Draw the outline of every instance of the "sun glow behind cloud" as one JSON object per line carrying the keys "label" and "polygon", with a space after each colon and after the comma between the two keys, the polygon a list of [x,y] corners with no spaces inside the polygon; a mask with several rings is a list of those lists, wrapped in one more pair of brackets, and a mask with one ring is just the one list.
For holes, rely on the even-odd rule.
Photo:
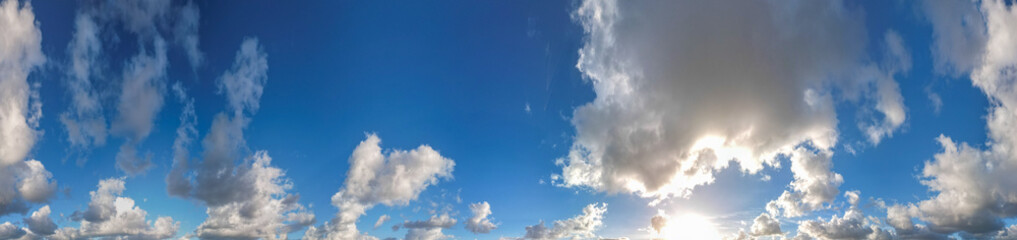
{"label": "sun glow behind cloud", "polygon": [[661,231],[659,234],[662,238],[670,240],[687,239],[721,239],[721,235],[717,230],[714,224],[706,217],[696,214],[687,214],[676,218],[670,219],[665,227]]}

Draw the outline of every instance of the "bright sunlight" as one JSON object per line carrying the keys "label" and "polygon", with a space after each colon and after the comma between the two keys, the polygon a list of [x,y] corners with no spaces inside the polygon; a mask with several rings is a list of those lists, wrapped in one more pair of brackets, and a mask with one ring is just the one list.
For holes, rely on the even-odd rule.
{"label": "bright sunlight", "polygon": [[688,214],[675,218],[669,220],[666,227],[660,233],[663,238],[670,240],[710,240],[721,239],[721,236],[716,229],[714,224],[707,218],[696,214]]}

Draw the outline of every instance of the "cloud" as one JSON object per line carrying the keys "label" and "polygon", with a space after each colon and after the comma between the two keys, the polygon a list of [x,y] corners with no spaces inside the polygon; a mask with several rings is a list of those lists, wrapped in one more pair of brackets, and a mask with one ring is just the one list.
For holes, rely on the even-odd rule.
{"label": "cloud", "polygon": [[926,223],[932,232],[946,234],[960,232],[984,237],[1000,230],[1005,226],[1003,219],[1017,216],[1017,211],[1013,210],[1017,203],[1017,181],[1011,176],[1017,169],[1017,152],[1012,151],[1017,148],[1017,99],[1017,77],[1012,70],[1017,67],[1017,57],[1012,54],[1017,48],[1017,10],[1000,1],[991,0],[978,2],[960,1],[951,1],[940,4],[923,4],[924,13],[933,26],[933,53],[938,73],[958,75],[968,73],[973,85],[986,94],[991,104],[986,117],[988,134],[984,149],[977,148],[943,135],[936,138],[943,150],[923,165],[921,181],[932,193],[931,198],[917,202],[891,206],[888,210],[888,222],[900,231],[911,232],[925,231],[926,227],[911,220],[916,218]]}
{"label": "cloud", "polygon": [[195,69],[204,62],[204,56],[199,47],[199,38],[198,31],[200,24],[200,11],[193,1],[188,1],[185,5],[179,8],[179,19],[175,23],[174,29],[175,41],[183,47],[185,51],[192,68]]}
{"label": "cloud", "polygon": [[[568,155],[556,161],[563,173],[552,177],[560,187],[581,187],[612,193],[634,193],[657,201],[672,197],[688,197],[696,186],[713,183],[715,172],[737,163],[743,172],[753,174],[767,166],[777,167],[781,156],[802,160],[791,162],[797,170],[791,199],[805,201],[799,204],[812,209],[832,200],[842,179],[829,169],[812,169],[811,166],[831,166],[829,158],[838,139],[835,100],[870,100],[877,113],[869,123],[875,140],[888,136],[905,121],[906,115],[892,71],[906,64],[889,64],[885,68],[865,61],[866,37],[862,12],[845,6],[840,1],[765,1],[746,3],[707,1],[632,2],[628,1],[590,0],[582,3],[572,16],[584,27],[586,37],[577,67],[591,84],[597,98],[573,111],[572,122],[577,132]],[[843,99],[834,99],[832,92],[838,90],[853,93]],[[886,47],[891,52],[904,48],[899,44]],[[903,60],[904,56],[891,55],[888,61]],[[891,36],[888,44],[901,43]]]}
{"label": "cloud", "polygon": [[205,238],[264,239],[286,239],[287,234],[304,228],[315,222],[315,217],[303,206],[298,203],[299,195],[290,195],[285,192],[293,187],[284,177],[281,169],[270,167],[271,159],[265,151],[260,151],[254,154],[254,163],[249,169],[245,169],[244,181],[255,184],[255,189],[249,199],[211,206],[207,210],[208,217],[196,230],[198,237]]}
{"label": "cloud", "polygon": [[26,213],[29,207],[26,202],[37,203],[42,203],[47,201],[52,198],[56,190],[56,182],[52,180],[52,174],[44,168],[41,162],[34,160],[22,161],[6,166],[0,166],[0,216],[15,213]]}
{"label": "cloud", "polygon": [[154,222],[146,221],[147,212],[135,205],[134,199],[122,197],[125,186],[124,178],[110,178],[99,181],[97,190],[90,192],[91,199],[86,210],[82,212],[75,212],[71,218],[80,222],[80,228],[65,227],[58,230],[48,238],[56,239],[108,238],[145,239],[166,239],[175,236],[179,226],[179,222],[175,222],[171,217],[159,217]]}
{"label": "cloud", "polygon": [[569,219],[553,221],[551,228],[546,227],[543,221],[535,225],[526,227],[526,233],[523,239],[559,239],[563,238],[580,239],[586,239],[597,238],[594,232],[603,226],[603,215],[607,210],[607,203],[594,203],[586,206],[583,210],[582,214]]}
{"label": "cloud", "polygon": [[67,132],[68,141],[72,147],[85,148],[104,145],[107,137],[107,124],[103,112],[103,107],[99,98],[99,94],[93,86],[92,77],[99,74],[96,69],[101,69],[97,62],[102,50],[99,36],[100,28],[92,17],[87,14],[77,14],[75,18],[75,30],[67,51],[70,56],[69,71],[70,77],[66,85],[73,101],[70,101],[71,109],[61,114],[60,119]]}
{"label": "cloud", "polygon": [[378,204],[389,206],[404,206],[416,199],[427,187],[437,184],[440,179],[451,179],[455,162],[448,158],[441,156],[439,152],[426,145],[422,145],[412,150],[388,150],[384,152],[380,146],[381,139],[374,134],[369,134],[354,150],[349,159],[349,167],[344,185],[332,198],[332,204],[339,209],[336,217],[319,228],[310,228],[305,235],[305,239],[372,239],[372,237],[362,234],[356,228],[356,222],[368,210]]}
{"label": "cloud", "polygon": [[658,214],[652,217],[651,220],[651,227],[657,234],[661,233],[662,230],[666,225],[667,227],[668,217],[662,214],[663,213],[658,213]]}
{"label": "cloud", "polygon": [[447,213],[433,216],[427,220],[421,221],[407,221],[399,225],[393,227],[393,229],[404,228],[409,229],[403,240],[429,240],[450,239],[454,236],[443,235],[442,229],[448,229],[453,227],[457,223],[457,219],[451,218]]}
{"label": "cloud", "polygon": [[46,205],[32,213],[29,217],[24,219],[25,224],[28,225],[28,229],[30,229],[32,233],[46,236],[55,233],[57,226],[49,216],[51,211],[48,205]]}
{"label": "cloud", "polygon": [[9,222],[5,222],[2,224],[0,224],[0,239],[17,239],[25,235],[26,231],[14,225]]}
{"label": "cloud", "polygon": [[[165,82],[168,66],[167,52],[169,47],[164,35],[175,37],[175,41],[182,45],[194,68],[202,61],[202,55],[197,45],[198,9],[191,1],[181,7],[175,7],[170,0],[157,0],[141,2],[98,2],[85,4],[79,9],[75,18],[75,30],[72,41],[68,44],[69,65],[68,92],[72,100],[68,110],[60,115],[60,120],[67,132],[67,139],[74,148],[85,150],[91,147],[105,145],[107,133],[102,94],[116,94],[116,114],[107,131],[125,140],[116,156],[117,168],[129,175],[142,174],[154,166],[151,160],[151,153],[142,153],[137,149],[152,131],[157,116],[164,104]],[[101,38],[103,32],[121,30],[110,26],[119,26],[137,40],[137,53],[122,64],[121,74],[111,76],[101,71],[110,65],[102,56],[105,49]],[[120,80],[119,84],[111,84],[95,80],[111,78]],[[114,86],[120,89],[100,89],[104,86]],[[83,164],[85,159],[81,157],[78,164]]]}
{"label": "cloud", "polygon": [[831,171],[832,167],[832,152],[826,151],[813,152],[804,148],[796,148],[790,158],[792,164],[791,168],[794,178],[790,185],[794,191],[784,191],[779,198],[768,203],[766,207],[768,212],[775,217],[781,214],[787,217],[796,217],[801,216],[810,211],[821,208],[824,203],[832,202],[839,192],[838,187],[843,181],[842,176]]}
{"label": "cloud", "polygon": [[754,236],[765,236],[782,234],[780,227],[780,222],[773,218],[771,218],[768,214],[764,213],[754,219],[751,229],[750,234]]}
{"label": "cloud", "polygon": [[190,155],[189,146],[198,133],[196,129],[197,119],[193,99],[189,97],[180,82],[176,82],[172,88],[179,101],[184,104],[182,112],[179,118],[180,124],[176,130],[176,137],[173,143],[173,161],[171,171],[165,176],[165,181],[167,185],[167,193],[171,196],[187,197],[193,188],[189,179],[185,177],[189,169],[189,163]]}
{"label": "cloud", "polygon": [[382,217],[381,215],[375,223],[374,226],[375,230],[376,229],[386,222],[391,219],[390,216],[386,215],[382,215]]}
{"label": "cloud", "polygon": [[198,199],[207,206],[207,217],[194,232],[199,238],[274,239],[285,239],[289,233],[300,230],[314,222],[316,217],[299,202],[300,195],[287,193],[293,187],[284,171],[271,165],[272,159],[266,151],[258,151],[248,154],[243,132],[257,108],[267,77],[267,55],[254,37],[243,41],[236,55],[233,66],[218,79],[219,93],[224,94],[228,101],[227,110],[216,115],[208,132],[201,143],[204,148],[201,161],[191,167],[188,148],[197,133],[195,127],[197,119],[194,110],[194,100],[188,96],[182,85],[176,83],[171,89],[184,106],[180,117],[181,121],[174,144],[173,168],[166,177],[167,191],[171,196]]}
{"label": "cloud", "polygon": [[492,214],[489,202],[484,202],[474,203],[469,205],[469,207],[473,215],[473,216],[469,218],[466,224],[466,228],[473,233],[477,234],[480,233],[488,233],[492,230],[497,228],[497,224],[492,223],[488,216]]}
{"label": "cloud", "polygon": [[37,140],[42,133],[36,130],[41,113],[41,104],[38,100],[38,90],[30,87],[28,76],[34,70],[40,67],[47,61],[41,50],[41,34],[29,3],[22,5],[16,0],[7,0],[0,4],[0,10],[4,17],[0,19],[0,28],[5,29],[4,37],[0,39],[0,86],[0,131],[0,167],[18,163],[25,159]]}
{"label": "cloud", "polygon": [[[883,225],[880,219],[870,216],[865,216],[860,206],[860,191],[846,191],[844,195],[850,205],[839,217],[835,214],[827,220],[820,218],[812,220],[806,220],[798,222],[797,236],[792,239],[858,239],[881,240],[898,239],[912,237],[916,235],[902,235],[900,231],[895,232],[886,230],[882,228]],[[875,205],[881,209],[883,205]]]}
{"label": "cloud", "polygon": [[853,208],[843,213],[842,217],[833,216],[827,221],[823,221],[822,219],[810,220],[799,222],[798,231],[799,236],[804,235],[821,239],[869,239],[874,240],[879,239],[883,239],[887,240],[892,239],[891,233],[878,227],[878,223],[874,223],[864,216],[859,209]]}

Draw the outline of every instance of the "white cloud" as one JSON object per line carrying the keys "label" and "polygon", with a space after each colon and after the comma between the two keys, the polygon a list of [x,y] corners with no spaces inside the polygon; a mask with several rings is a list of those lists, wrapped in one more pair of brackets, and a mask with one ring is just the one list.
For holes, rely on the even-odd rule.
{"label": "white cloud", "polygon": [[594,203],[586,206],[583,210],[582,214],[569,219],[553,221],[551,228],[546,227],[543,221],[535,225],[526,227],[526,234],[522,239],[559,239],[563,238],[578,239],[589,239],[596,238],[595,232],[603,226],[603,215],[607,210],[607,203],[602,203],[598,204]]}
{"label": "white cloud", "polygon": [[300,230],[314,222],[316,217],[305,207],[299,203],[299,195],[287,193],[292,189],[292,184],[281,169],[271,166],[272,159],[266,151],[258,151],[248,154],[243,132],[257,108],[267,77],[267,56],[256,38],[245,39],[236,55],[233,66],[218,79],[219,91],[228,99],[227,111],[217,114],[202,143],[204,150],[201,161],[191,168],[188,147],[197,133],[195,126],[194,100],[188,96],[181,85],[174,85],[172,89],[184,106],[174,145],[173,167],[166,178],[168,193],[173,196],[198,199],[206,205],[208,218],[200,224],[194,234],[200,238],[285,239],[289,233]]}
{"label": "white cloud", "polygon": [[[145,153],[137,149],[152,131],[157,116],[163,106],[168,66],[167,52],[169,48],[164,36],[168,34],[181,44],[195,69],[203,57],[197,46],[198,11],[196,5],[190,2],[181,7],[175,7],[170,0],[158,0],[139,2],[98,2],[82,4],[75,17],[75,30],[72,41],[68,44],[69,66],[68,92],[72,100],[68,110],[59,115],[71,146],[81,150],[104,145],[108,135],[103,103],[103,93],[115,93],[116,113],[108,131],[125,140],[116,156],[117,168],[129,175],[142,174],[154,166],[151,160],[151,153]],[[103,61],[104,47],[117,47],[113,45],[104,46],[103,33],[109,31],[116,33],[122,29],[137,39],[137,53],[121,65],[114,65]],[[101,72],[111,66],[121,66],[119,75]],[[97,83],[100,79],[116,79],[121,81],[116,84]],[[114,86],[120,89],[99,89],[100,86]],[[85,159],[80,157],[79,164],[83,164]]]}
{"label": "white cloud", "polygon": [[458,221],[447,214],[441,214],[433,216],[426,220],[422,221],[407,221],[394,227],[395,230],[400,227],[408,229],[407,233],[403,240],[431,240],[450,239],[454,237],[446,235],[442,232],[442,229],[448,229],[453,227]]}
{"label": "white cloud", "polygon": [[146,220],[147,212],[135,205],[133,198],[121,197],[125,188],[124,178],[109,178],[99,182],[97,190],[90,192],[91,199],[86,210],[82,212],[76,212],[72,215],[72,219],[80,222],[80,228],[65,227],[58,230],[48,238],[56,239],[108,238],[145,239],[166,239],[175,236],[179,226],[179,222],[175,222],[171,217],[159,217],[154,222]]}
{"label": "white cloud", "polygon": [[[943,150],[924,165],[921,182],[934,194],[931,198],[914,203],[892,206],[888,210],[888,222],[900,231],[920,233],[927,231],[946,234],[960,232],[983,237],[998,231],[1005,227],[1002,219],[1017,216],[1011,207],[1017,204],[1017,183],[1011,175],[1017,170],[1017,153],[1012,149],[1017,149],[1017,92],[1017,57],[1012,53],[1017,51],[1017,26],[1017,10],[1000,1],[991,0],[978,2],[960,1],[950,1],[939,4],[923,4],[924,12],[932,24],[934,38],[932,50],[938,73],[959,75],[967,72],[974,85],[983,91],[989,99],[990,105],[987,121],[988,137],[983,150],[941,135],[937,139]],[[929,225],[916,224],[912,218],[917,218]]]}
{"label": "white cloud", "polygon": [[56,182],[52,180],[52,174],[44,168],[41,162],[34,160],[20,161],[10,165],[4,166],[0,166],[0,216],[12,213],[26,213],[29,207],[26,202],[37,203],[42,203],[48,201],[54,194],[56,190]]}
{"label": "white cloud", "polygon": [[765,236],[782,234],[779,221],[765,213],[764,213],[755,218],[751,227],[750,234],[754,236]]}
{"label": "white cloud", "polygon": [[32,233],[40,235],[50,235],[56,232],[57,226],[54,222],[49,216],[51,212],[50,207],[46,205],[33,212],[29,217],[24,219],[25,224],[28,225],[28,229],[30,229]]}
{"label": "white cloud", "polygon": [[827,221],[823,221],[822,219],[810,220],[799,222],[798,231],[799,236],[803,235],[821,239],[854,239],[887,240],[891,239],[891,233],[878,227],[878,223],[875,223],[866,218],[860,210],[856,208],[852,208],[845,212],[842,217],[833,216]]}
{"label": "white cloud", "polygon": [[5,222],[2,224],[0,224],[0,239],[17,239],[25,235],[26,231],[16,226],[9,222]]}
{"label": "white cloud", "polygon": [[379,144],[381,139],[373,134],[368,134],[366,139],[358,145],[349,159],[349,167],[344,185],[332,198],[332,204],[340,210],[330,223],[326,222],[322,227],[309,229],[305,235],[305,239],[371,239],[372,237],[362,234],[356,228],[356,222],[369,209],[378,204],[389,206],[404,206],[415,199],[429,186],[437,184],[440,179],[451,179],[455,161],[442,156],[428,145],[422,145],[410,151],[400,150],[390,150],[383,152]]}
{"label": "white cloud", "polygon": [[489,203],[485,201],[485,202],[474,203],[469,205],[469,207],[473,215],[468,220],[466,224],[466,228],[470,231],[476,234],[479,233],[488,233],[492,230],[497,228],[497,224],[492,223],[488,216],[492,214],[491,208]]}
{"label": "white cloud", "polygon": [[60,119],[67,131],[69,144],[74,147],[85,148],[104,145],[107,137],[107,125],[98,93],[93,86],[92,77],[99,74],[96,69],[101,69],[97,62],[102,50],[99,38],[100,28],[90,14],[78,14],[75,19],[75,31],[71,42],[67,50],[70,56],[70,77],[66,85],[73,101],[70,101],[71,109],[61,114]]}
{"label": "white cloud", "polygon": [[386,215],[382,215],[382,217],[381,215],[375,223],[374,226],[375,230],[376,229],[378,228],[386,222],[391,219],[390,216]]}
{"label": "white cloud", "polygon": [[791,169],[795,179],[790,185],[794,191],[784,191],[779,198],[768,203],[766,207],[768,212],[774,216],[782,215],[788,217],[796,217],[801,216],[810,211],[821,208],[824,203],[832,202],[839,192],[838,187],[843,181],[842,176],[831,171],[832,167],[832,152],[825,150],[815,152],[800,147],[795,149],[790,158],[792,165]]}
{"label": "white cloud", "polygon": [[254,163],[249,169],[245,169],[242,178],[247,182],[255,184],[254,192],[245,201],[236,201],[220,205],[209,206],[207,210],[208,217],[196,230],[198,237],[204,238],[271,239],[286,239],[288,233],[302,229],[315,221],[315,216],[298,203],[299,196],[287,194],[286,191],[292,188],[291,184],[285,179],[282,170],[270,166],[271,160],[266,151],[260,151],[254,154]]}
{"label": "white cloud", "polygon": [[4,37],[0,39],[0,86],[0,167],[18,163],[25,159],[34,145],[41,132],[37,131],[38,121],[41,116],[41,102],[39,102],[37,89],[31,88],[28,77],[33,70],[40,67],[47,61],[41,50],[41,33],[38,27],[30,4],[26,3],[22,6],[17,0],[7,0],[0,4],[0,12],[4,17],[0,19],[0,29],[4,29]]}
{"label": "white cloud", "polygon": [[590,0],[583,2],[574,15],[587,34],[577,67],[591,83],[597,98],[573,111],[572,123],[577,131],[568,156],[557,160],[563,172],[555,177],[558,186],[587,187],[596,191],[635,193],[658,201],[671,197],[688,197],[696,186],[713,183],[715,172],[737,163],[743,172],[753,174],[767,166],[779,166],[778,157],[790,157],[796,177],[789,200],[798,200],[804,212],[831,201],[838,193],[837,188],[843,180],[831,170],[830,156],[838,138],[833,92],[837,89],[852,93],[843,100],[857,101],[859,95],[870,101],[877,114],[864,124],[874,143],[898,129],[907,118],[894,76],[911,65],[900,40],[894,33],[888,33],[886,67],[865,62],[865,34],[862,12],[845,6],[839,1],[760,1],[756,2],[680,1],[645,2],[631,1]]}

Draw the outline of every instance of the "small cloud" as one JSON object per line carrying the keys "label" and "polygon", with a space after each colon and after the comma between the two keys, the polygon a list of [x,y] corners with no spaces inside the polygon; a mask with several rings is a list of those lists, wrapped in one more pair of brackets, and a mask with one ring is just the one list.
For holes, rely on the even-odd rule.
{"label": "small cloud", "polygon": [[527,102],[525,105],[524,109],[527,114],[531,114],[532,113],[530,104]]}

